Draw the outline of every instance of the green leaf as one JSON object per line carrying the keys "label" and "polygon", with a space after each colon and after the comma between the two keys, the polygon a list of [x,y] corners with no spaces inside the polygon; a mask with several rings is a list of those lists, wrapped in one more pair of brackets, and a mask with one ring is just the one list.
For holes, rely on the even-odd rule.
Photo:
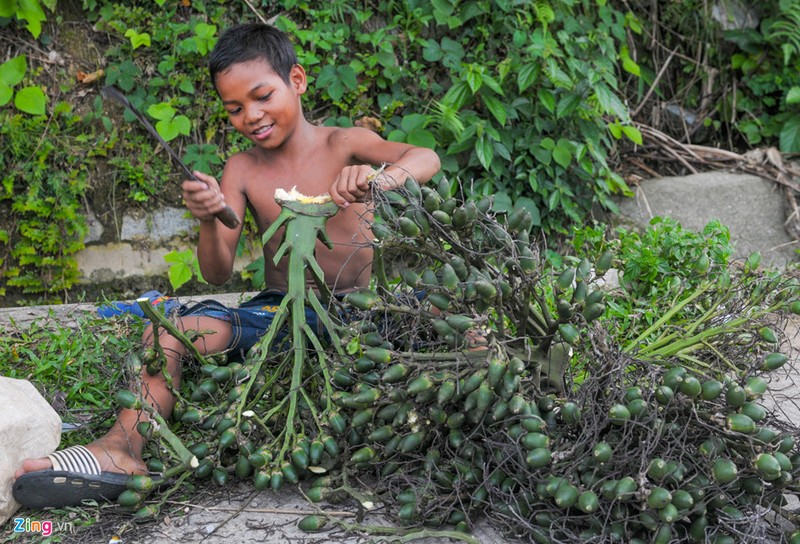
{"label": "green leaf", "polygon": [[535,81],[539,73],[538,66],[533,63],[529,63],[522,66],[518,74],[517,82],[520,94],[530,87]]}
{"label": "green leaf", "polygon": [[622,66],[624,70],[638,77],[641,71],[639,65],[630,57],[629,50],[627,46],[622,46],[620,49],[620,57],[622,60]]}
{"label": "green leaf", "polygon": [[345,89],[342,83],[337,79],[330,83],[327,89],[328,93],[332,100],[337,101],[341,99],[344,95]]}
{"label": "green leaf", "polygon": [[196,25],[194,30],[196,35],[197,48],[199,53],[204,56],[212,49],[216,43],[216,38],[217,26],[215,25],[201,22]]}
{"label": "green leaf", "polygon": [[567,169],[572,161],[572,153],[569,144],[566,142],[560,142],[553,151],[553,159],[561,166],[565,169]]}
{"label": "green leaf", "polygon": [[628,110],[612,90],[606,85],[602,83],[595,84],[595,95],[603,112],[611,114],[622,120],[628,120]]}
{"label": "green leaf", "polygon": [[466,77],[466,81],[469,87],[473,94],[474,94],[479,90],[482,85],[483,81],[482,74],[478,71],[474,69],[474,66],[470,66],[467,71]]}
{"label": "green leaf", "polygon": [[27,70],[27,61],[25,55],[19,55],[0,65],[0,83],[3,83],[10,87],[14,86],[21,82]]}
{"label": "green leaf", "polygon": [[4,83],[0,82],[0,107],[6,105],[11,99],[13,95],[13,89],[9,86]]}
{"label": "green leaf", "polygon": [[443,65],[455,71],[459,71],[459,64],[463,58],[465,53],[461,44],[457,41],[447,37],[441,39],[441,48],[444,53],[444,57],[442,61]]}
{"label": "green leaf", "polygon": [[437,145],[436,137],[429,131],[422,129],[415,130],[408,133],[406,139],[406,143],[420,147],[423,147],[431,149],[436,149]]}
{"label": "green leaf", "polygon": [[621,127],[622,132],[632,141],[638,145],[643,145],[643,138],[641,133],[638,129],[630,125],[626,125]]}
{"label": "green leaf", "polygon": [[550,58],[547,59],[546,72],[547,76],[551,83],[557,87],[569,90],[573,89],[574,84],[569,75],[560,68],[554,59]]}
{"label": "green leaf", "polygon": [[42,26],[42,22],[46,21],[46,16],[39,3],[38,0],[18,0],[16,13],[18,18],[27,21],[26,28],[32,34],[34,38],[38,38],[41,33]]}
{"label": "green leaf", "polygon": [[489,95],[482,93],[481,98],[484,104],[490,112],[501,125],[505,125],[507,118],[505,106],[501,101]]}
{"label": "green leaf", "polygon": [[429,117],[421,114],[416,113],[413,113],[403,116],[401,123],[401,128],[407,132],[411,132],[416,130],[425,128],[429,120]]}
{"label": "green leaf", "polygon": [[264,258],[262,254],[254,261],[245,267],[245,270],[252,274],[250,278],[250,281],[254,289],[261,290],[264,285]]}
{"label": "green leaf", "polygon": [[315,86],[318,88],[324,88],[331,84],[336,78],[336,68],[332,65],[326,65],[321,68],[316,78]]}
{"label": "green leaf", "polygon": [[479,161],[483,167],[487,170],[490,168],[494,154],[492,142],[484,133],[476,139],[475,150]]}
{"label": "green leaf", "polygon": [[456,111],[460,110],[465,104],[470,95],[469,87],[465,81],[457,81],[447,91],[441,101],[446,106]]}
{"label": "green leaf", "polygon": [[155,127],[157,131],[161,136],[164,140],[168,142],[176,138],[180,134],[178,126],[171,120],[161,120],[156,123]]}
{"label": "green leaf", "polygon": [[192,279],[192,271],[191,267],[183,263],[176,263],[169,268],[168,275],[172,288],[176,290]]}
{"label": "green leaf", "polygon": [[191,121],[187,116],[183,115],[177,115],[171,122],[175,127],[178,133],[185,135],[189,135],[191,131]]}
{"label": "green leaf", "polygon": [[109,66],[106,72],[106,83],[110,85],[116,85],[123,91],[128,92],[132,90],[136,83],[136,79],[140,74],[140,70],[131,60],[128,59],[116,65]]}
{"label": "green leaf", "polygon": [[558,103],[556,110],[556,118],[561,119],[566,117],[573,113],[580,103],[581,99],[579,95],[570,93],[561,98]]}
{"label": "green leaf", "polygon": [[147,33],[139,33],[133,29],[129,29],[125,32],[124,36],[128,38],[134,50],[142,46],[150,47],[151,43],[150,35]]}
{"label": "green leaf", "polygon": [[493,200],[492,211],[499,213],[506,213],[512,210],[513,206],[511,197],[505,192],[500,191],[493,194]]}
{"label": "green leaf", "polygon": [[437,62],[441,60],[444,54],[439,44],[436,40],[430,39],[425,42],[426,44],[423,50],[423,59],[429,62]]}
{"label": "green leaf", "polygon": [[532,146],[532,152],[538,163],[545,166],[549,166],[551,164],[553,156],[552,150],[539,146]]}
{"label": "green leaf", "polygon": [[356,74],[352,67],[346,65],[337,67],[337,72],[339,79],[347,90],[353,90],[357,89],[358,83]]}
{"label": "green leaf", "polygon": [[26,87],[18,91],[14,99],[15,106],[22,111],[34,115],[44,115],[47,103],[47,97],[40,87]]}
{"label": "green leaf", "polygon": [[163,121],[167,121],[172,119],[176,115],[176,111],[169,103],[165,102],[159,102],[161,103],[154,104],[148,107],[147,113],[154,118]]}
{"label": "green leaf", "polygon": [[188,248],[182,251],[173,250],[165,254],[163,258],[165,262],[170,263],[180,263],[187,264],[191,262],[194,257],[194,253],[192,249]]}
{"label": "green leaf", "polygon": [[554,113],[556,109],[556,101],[555,97],[552,92],[546,89],[540,88],[537,93],[539,101],[550,113]]}
{"label": "green leaf", "polygon": [[217,147],[212,144],[205,144],[201,145],[195,144],[191,144],[187,146],[184,156],[184,161],[194,169],[206,172],[212,172],[214,167],[222,164],[222,160],[217,153]]}
{"label": "green leaf", "polygon": [[505,95],[504,91],[501,85],[492,77],[486,74],[482,74],[482,84],[489,88],[497,94],[501,96]]}
{"label": "green leaf", "polygon": [[192,81],[187,79],[188,80],[183,80],[179,85],[179,89],[184,92],[188,94],[194,94],[195,90]]}
{"label": "green leaf", "polygon": [[786,100],[787,104],[791,105],[795,104],[800,103],[800,87],[794,86],[789,89],[786,96]]}
{"label": "green leaf", "polygon": [[557,191],[552,191],[549,196],[547,200],[548,204],[548,209],[551,211],[555,209],[558,205],[560,201],[560,193]]}
{"label": "green leaf", "polygon": [[785,153],[796,153],[800,152],[800,115],[794,115],[785,122],[780,133],[780,150]]}

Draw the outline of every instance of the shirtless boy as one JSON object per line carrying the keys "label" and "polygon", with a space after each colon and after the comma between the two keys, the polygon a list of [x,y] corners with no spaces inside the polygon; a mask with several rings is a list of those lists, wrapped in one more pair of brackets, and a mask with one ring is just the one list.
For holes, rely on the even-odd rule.
{"label": "shirtless boy", "polygon": [[[220,183],[213,177],[196,171],[197,181],[183,181],[183,195],[187,208],[201,222],[197,254],[203,278],[218,286],[230,278],[241,227],[230,230],[214,218],[227,204],[241,218],[248,207],[262,234],[281,212],[273,197],[276,189],[296,190],[307,195],[329,194],[341,210],[327,222],[327,232],[335,247],[331,250],[318,243],[316,258],[331,289],[340,294],[369,284],[372,255],[369,232],[364,223],[366,205],[362,202],[371,188],[388,189],[401,185],[410,177],[424,183],[438,172],[440,164],[437,154],[431,150],[385,140],[368,129],[323,127],[310,124],[304,117],[300,99],[307,89],[306,73],[298,63],[292,43],[273,26],[250,24],[233,27],[221,36],[209,59],[210,74],[233,127],[253,143],[251,148],[228,158]],[[14,494],[17,500],[29,507],[62,506],[79,503],[84,498],[112,499],[123,489],[127,475],[147,472],[141,456],[145,440],[136,432],[136,424],[145,418],[140,411],[124,409],[109,433],[84,448],[72,448],[44,458],[25,460],[15,474]],[[269,326],[271,318],[260,311],[274,294],[253,304],[253,314],[247,309],[230,309],[215,305],[194,308],[180,318],[182,329],[214,330],[196,342],[201,354],[227,350],[246,351]],[[161,375],[142,374],[142,389],[146,398],[165,418],[170,416],[175,400]],[[271,263],[280,237],[274,237],[264,248],[266,286],[278,292],[287,290],[286,265]],[[158,340],[168,354],[167,367],[177,388],[186,351],[177,340],[165,333]],[[230,316],[238,312],[249,315],[248,322],[261,330],[237,331]],[[149,334],[145,334],[144,345],[153,344]],[[78,472],[96,474],[82,477]]]}

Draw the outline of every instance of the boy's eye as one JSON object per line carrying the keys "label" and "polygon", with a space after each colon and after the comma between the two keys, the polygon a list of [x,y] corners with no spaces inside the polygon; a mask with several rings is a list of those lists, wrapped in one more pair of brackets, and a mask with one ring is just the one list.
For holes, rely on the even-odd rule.
{"label": "boy's eye", "polygon": [[241,108],[233,108],[235,109],[228,110],[228,115],[232,116],[238,114],[241,110]]}
{"label": "boy's eye", "polygon": [[260,101],[265,101],[267,100],[271,97],[272,93],[273,92],[271,92],[257,98]]}

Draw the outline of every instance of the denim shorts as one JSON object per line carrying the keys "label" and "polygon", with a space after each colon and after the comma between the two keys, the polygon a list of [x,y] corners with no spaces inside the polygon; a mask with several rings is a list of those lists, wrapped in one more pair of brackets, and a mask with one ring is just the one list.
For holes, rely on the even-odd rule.
{"label": "denim shorts", "polygon": [[[272,290],[262,292],[235,308],[228,307],[214,300],[205,300],[189,307],[183,307],[177,312],[180,317],[195,316],[203,316],[221,320],[230,323],[232,331],[232,337],[226,349],[233,356],[239,356],[243,358],[247,353],[269,329],[284,297],[285,293]],[[306,305],[305,310],[306,324],[319,333],[323,328],[316,312]],[[276,344],[286,337],[289,330],[285,327],[275,338]]]}

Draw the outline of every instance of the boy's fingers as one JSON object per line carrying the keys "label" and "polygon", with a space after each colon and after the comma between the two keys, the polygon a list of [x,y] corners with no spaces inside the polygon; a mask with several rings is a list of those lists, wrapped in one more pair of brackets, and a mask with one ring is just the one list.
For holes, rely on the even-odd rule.
{"label": "boy's fingers", "polygon": [[368,166],[352,166],[343,168],[332,185],[329,191],[334,202],[341,207],[345,207],[353,202],[362,201],[369,192],[371,182],[375,176],[374,170]]}
{"label": "boy's fingers", "polygon": [[209,186],[205,182],[192,180],[188,180],[183,182],[182,187],[184,191],[190,193],[194,193],[204,191],[209,189]]}

